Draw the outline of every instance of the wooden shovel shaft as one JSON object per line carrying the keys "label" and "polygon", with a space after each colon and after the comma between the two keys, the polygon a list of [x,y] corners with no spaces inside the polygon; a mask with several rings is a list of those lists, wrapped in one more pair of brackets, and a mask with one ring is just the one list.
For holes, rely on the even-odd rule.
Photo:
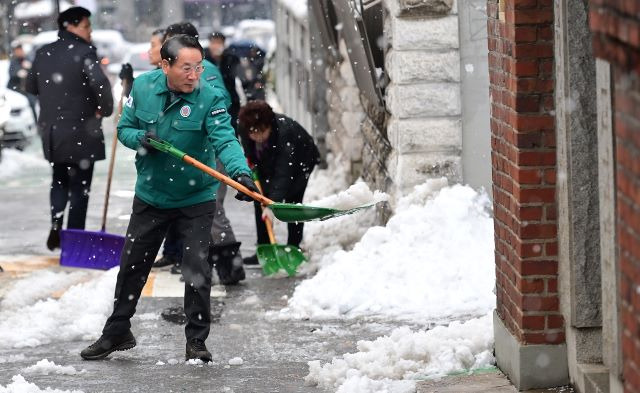
{"label": "wooden shovel shaft", "polygon": [[201,170],[227,185],[249,196],[255,200],[266,206],[274,204],[274,202],[260,194],[250,190],[246,187],[230,178],[215,170],[207,166],[195,159],[185,154],[182,158],[183,161]]}
{"label": "wooden shovel shaft", "polygon": [[[271,245],[276,244],[276,241],[275,236],[273,230],[273,224],[270,218],[266,217],[265,220],[264,220],[270,243]],[[260,181],[255,177],[254,182],[256,185],[261,194],[264,194]],[[262,206],[262,210],[264,213],[265,206]]]}
{"label": "wooden shovel shaft", "polygon": [[[115,121],[116,126],[114,130],[114,134],[111,149],[111,153],[108,171],[108,175],[105,196],[102,219],[101,231],[104,232],[106,231],[106,223],[109,201],[112,178],[114,169],[115,157],[117,146],[118,141],[117,134],[118,136],[117,125],[122,112],[123,97],[121,97],[118,104],[117,115]],[[123,92],[127,90],[126,82],[123,81]]]}

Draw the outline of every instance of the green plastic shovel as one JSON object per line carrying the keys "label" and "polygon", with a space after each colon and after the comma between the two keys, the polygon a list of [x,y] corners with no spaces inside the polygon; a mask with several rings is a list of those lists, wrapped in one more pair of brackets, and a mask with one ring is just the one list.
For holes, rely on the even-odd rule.
{"label": "green plastic shovel", "polygon": [[365,205],[350,209],[344,210],[284,203],[277,203],[269,199],[258,193],[254,192],[237,182],[215,170],[207,166],[176,148],[166,141],[148,138],[147,140],[155,149],[169,154],[199,169],[220,181],[237,190],[249,196],[263,205],[271,209],[275,217],[284,222],[303,222],[315,220],[324,220],[335,217],[353,213],[373,206],[374,204]]}
{"label": "green plastic shovel", "polygon": [[[289,245],[283,245],[277,244],[274,233],[271,219],[267,217],[264,221],[269,239],[270,244],[261,244],[257,246],[256,253],[258,260],[261,265],[265,275],[270,275],[278,272],[281,268],[286,271],[290,277],[295,275],[299,265],[306,261],[306,257],[298,247]],[[257,172],[254,170],[252,173],[252,177],[261,194],[264,194]],[[262,207],[263,211],[266,207]]]}

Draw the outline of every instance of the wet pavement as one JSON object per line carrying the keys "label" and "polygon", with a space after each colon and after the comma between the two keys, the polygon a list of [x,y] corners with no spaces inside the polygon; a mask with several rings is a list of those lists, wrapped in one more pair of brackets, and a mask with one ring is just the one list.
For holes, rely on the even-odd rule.
{"label": "wet pavement", "polygon": [[[399,324],[370,320],[343,320],[311,321],[279,320],[267,316],[267,311],[277,311],[285,306],[296,285],[302,278],[264,278],[258,269],[247,269],[248,277],[240,286],[227,288],[212,298],[213,326],[206,344],[213,354],[214,364],[206,365],[184,364],[185,344],[181,297],[144,297],[140,301],[132,329],[139,345],[130,351],[113,353],[106,361],[83,361],[78,353],[92,341],[61,342],[30,348],[2,350],[1,356],[6,360],[0,364],[0,385],[6,386],[14,375],[20,374],[43,389],[47,387],[97,392],[324,392],[316,387],[305,386],[304,379],[308,372],[307,362],[314,360],[329,361],[335,356],[355,351],[357,340],[369,340],[391,332]],[[27,255],[26,260],[34,260],[33,269],[64,269],[51,262],[56,253],[49,252],[44,246],[49,227],[48,200],[50,169],[46,167],[39,170],[29,170],[12,179],[0,181],[0,218],[0,262],[18,259],[13,265],[21,263],[16,255]],[[107,232],[124,235],[128,221],[135,179],[134,152],[119,145],[107,227]],[[245,255],[253,254],[255,238],[252,205],[234,200],[235,192],[229,192],[225,201],[227,211]],[[107,160],[96,164],[86,230],[99,230],[107,169]],[[84,371],[78,375],[43,375],[25,374],[24,369],[43,359]],[[0,289],[6,289],[19,274],[0,273]],[[242,357],[243,365],[229,365],[229,359]],[[39,156],[39,146],[32,146],[32,155]]]}

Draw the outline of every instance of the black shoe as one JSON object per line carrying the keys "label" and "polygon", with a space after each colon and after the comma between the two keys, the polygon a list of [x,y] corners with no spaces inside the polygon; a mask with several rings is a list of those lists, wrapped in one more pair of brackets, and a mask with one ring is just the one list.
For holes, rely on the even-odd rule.
{"label": "black shoe", "polygon": [[156,268],[168,266],[173,265],[179,262],[177,258],[175,256],[167,255],[163,255],[161,258],[154,262],[153,267]]}
{"label": "black shoe", "polygon": [[50,231],[48,238],[46,242],[47,248],[52,251],[58,248],[60,248],[60,230],[57,228],[52,228]]}
{"label": "black shoe", "polygon": [[259,265],[259,261],[258,260],[257,255],[253,254],[255,255],[249,257],[243,258],[243,264],[246,265]]}
{"label": "black shoe", "polygon": [[234,243],[222,246],[214,246],[210,247],[209,256],[209,264],[215,268],[219,278],[220,284],[225,285],[235,285],[246,278],[245,272],[243,266],[243,261],[239,252],[240,242]]}
{"label": "black shoe", "polygon": [[0,272],[3,272],[4,271],[1,265],[0,267]]}
{"label": "black shoe", "polygon": [[88,360],[100,360],[105,358],[114,351],[122,351],[131,349],[136,346],[136,341],[130,329],[128,332],[122,335],[114,336],[107,336],[103,334],[97,341],[83,350],[80,354],[83,359]]}
{"label": "black shoe", "polygon": [[177,261],[172,267],[170,272],[172,273],[170,274],[182,274],[182,272],[181,261]]}
{"label": "black shoe", "polygon": [[204,341],[199,339],[192,339],[187,342],[186,347],[186,360],[195,359],[199,359],[205,362],[212,362],[212,355],[207,349]]}

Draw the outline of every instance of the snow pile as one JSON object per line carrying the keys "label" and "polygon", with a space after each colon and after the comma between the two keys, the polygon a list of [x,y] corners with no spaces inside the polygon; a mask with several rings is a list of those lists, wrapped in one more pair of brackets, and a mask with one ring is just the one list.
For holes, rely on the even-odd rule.
{"label": "snow pile", "polygon": [[47,270],[41,270],[35,272],[24,278],[14,282],[12,287],[5,295],[0,303],[0,310],[16,309],[33,304],[38,300],[45,298],[87,279],[88,273],[79,271],[71,272],[55,272]]}
{"label": "snow pile", "polygon": [[[323,255],[317,275],[301,283],[296,289],[286,308],[277,313],[284,318],[325,318],[371,316],[391,317],[403,320],[426,321],[446,321],[457,318],[483,315],[494,308],[495,298],[492,292],[494,285],[493,226],[489,211],[491,204],[486,194],[479,194],[470,187],[459,185],[446,187],[446,179],[430,180],[398,203],[398,210],[385,227],[371,227],[350,252],[333,247],[333,253]],[[351,227],[337,226],[334,233],[339,238],[328,236],[323,241],[339,243],[341,234],[352,238]]]}
{"label": "snow pile", "polygon": [[242,358],[240,357],[235,357],[231,359],[228,362],[229,365],[236,366],[242,365],[244,362]]}
{"label": "snow pile", "polygon": [[334,358],[331,363],[321,365],[320,361],[309,362],[309,373],[305,379],[308,384],[330,389],[338,388],[337,393],[376,392],[414,392],[415,384],[411,379],[442,376],[457,371],[484,368],[494,365],[492,317],[489,313],[483,317],[470,320],[464,323],[453,322],[446,326],[439,326],[429,330],[411,331],[407,326],[396,329],[388,336],[384,336],[372,341],[358,341],[357,346],[358,352],[346,354],[339,358]]}
{"label": "snow pile", "polygon": [[12,382],[5,387],[0,384],[0,393],[83,393],[82,391],[76,390],[71,391],[67,390],[52,389],[48,387],[43,390],[36,385],[27,381],[21,375],[17,375],[12,377]]}
{"label": "snow pile", "polygon": [[86,370],[78,371],[72,366],[65,366],[57,365],[53,362],[46,359],[42,359],[35,364],[24,369],[24,373],[43,375],[55,374],[62,375],[75,375],[80,374],[86,372]]}
{"label": "snow pile", "polygon": [[362,181],[358,181],[346,190],[334,195],[329,196],[322,199],[310,202],[309,204],[313,206],[330,208],[342,210],[347,210],[361,206],[374,204],[388,200],[388,195],[379,191],[372,192],[367,185],[367,184]]}
{"label": "snow pile", "polygon": [[22,172],[33,171],[40,172],[44,175],[48,175],[50,171],[50,166],[48,162],[41,157],[25,152],[20,151],[13,149],[2,149],[2,158],[0,161],[0,180],[4,180],[13,177]]}
{"label": "snow pile", "polygon": [[321,169],[316,167],[309,178],[308,185],[304,197],[304,204],[309,204],[309,202],[317,200],[339,192],[348,188],[350,183],[348,179],[350,173],[341,156],[336,156],[332,154],[328,154],[326,159],[327,163],[327,169]]}
{"label": "snow pile", "polygon": [[54,342],[74,341],[96,339],[99,335],[106,319],[112,310],[113,305],[112,301],[118,268],[114,268],[99,275],[96,279],[71,287],[57,300],[47,299],[25,307],[5,309],[0,310],[0,342],[0,348],[11,348],[33,347]]}

